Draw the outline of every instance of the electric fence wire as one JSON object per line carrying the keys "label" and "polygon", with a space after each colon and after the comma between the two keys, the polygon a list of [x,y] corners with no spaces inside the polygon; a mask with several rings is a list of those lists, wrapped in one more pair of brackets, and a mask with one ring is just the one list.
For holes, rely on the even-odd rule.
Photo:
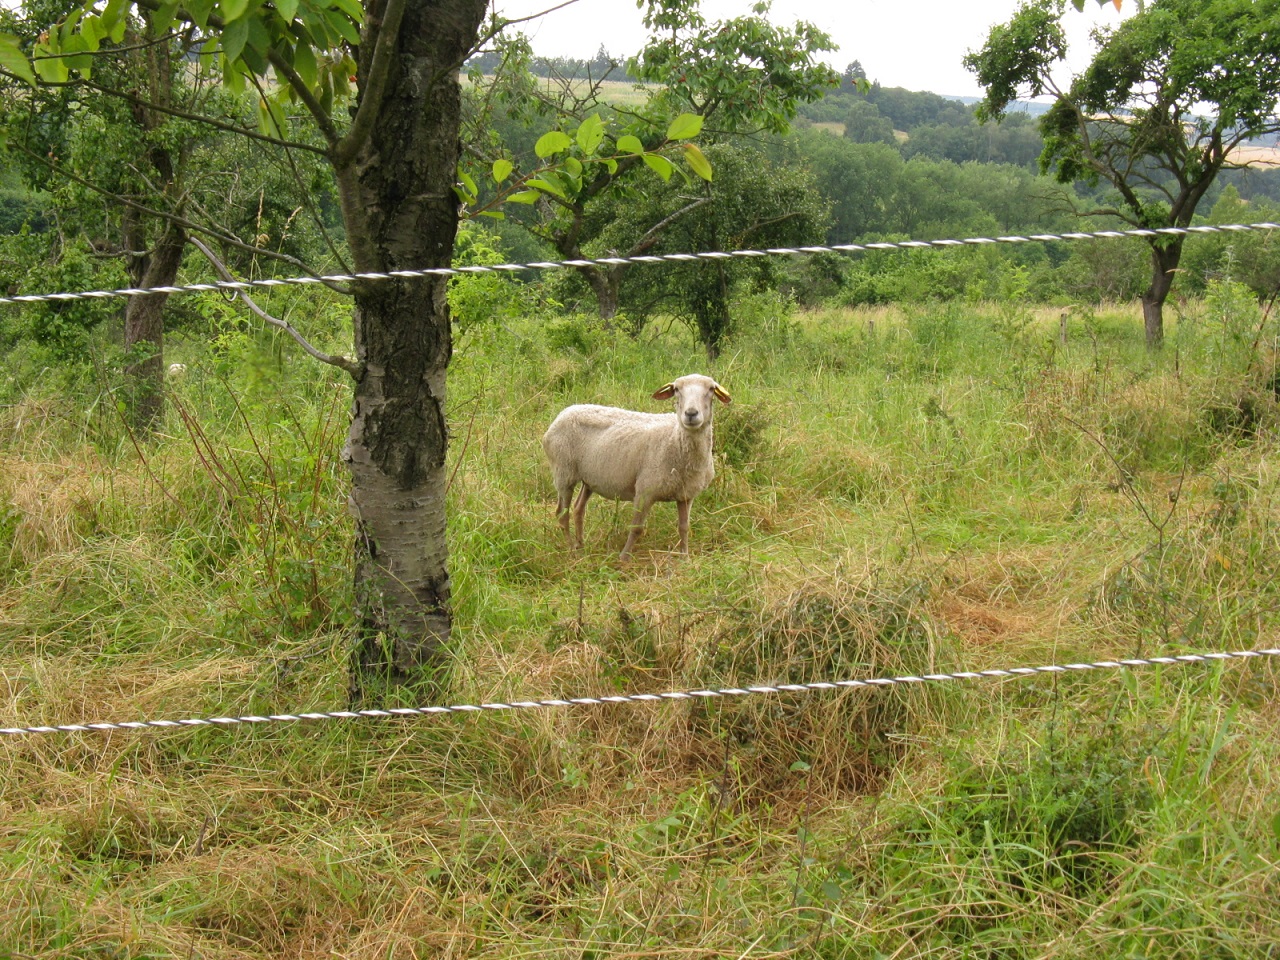
{"label": "electric fence wire", "polygon": [[133,287],[115,289],[4,296],[0,298],[0,304],[12,304],[128,297],[157,293],[220,292],[284,286],[421,278],[431,276],[454,276],[478,273],[510,273],[524,271],[623,265],[685,262],[771,256],[796,256],[830,253],[846,254],[875,251],[1025,243],[1147,237],[1276,230],[1280,223],[1262,222],[1250,224],[1210,225],[1053,234],[1019,235],[838,245],[720,251],[534,262],[522,264],[480,265],[248,280],[223,281],[143,288]]}
{"label": "electric fence wire", "polygon": [[1179,665],[1280,656],[1280,648],[1178,655],[977,671],[756,686],[741,688],[734,687],[641,694],[530,700],[474,704],[219,717],[32,726],[0,727],[0,735],[23,736],[38,734],[126,731],[191,727],[226,727],[312,720],[335,720],[429,716],[579,706],[684,701],[763,694],[798,693],[855,688],[874,688],[934,682],[996,678],[1018,678],[1046,674],[1064,674],[1106,669],[1121,669],[1161,665]]}

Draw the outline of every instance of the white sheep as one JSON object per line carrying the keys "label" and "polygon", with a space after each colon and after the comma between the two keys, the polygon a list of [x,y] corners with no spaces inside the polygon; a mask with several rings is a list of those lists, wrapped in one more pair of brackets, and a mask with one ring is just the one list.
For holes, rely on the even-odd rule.
{"label": "white sheep", "polygon": [[[570,547],[582,547],[585,510],[591,494],[633,502],[634,515],[621,558],[626,561],[643,530],[648,511],[656,501],[677,503],[681,553],[688,553],[689,503],[713,480],[712,439],[713,398],[730,404],[730,395],[712,378],[696,374],[677,378],[651,395],[658,400],[674,398],[675,413],[653,414],[597,405],[573,405],[563,410],[553,421],[541,441],[550,462],[558,498],[557,516]],[[570,536],[570,504],[577,536]],[[581,491],[575,505],[572,496],[580,483]]]}

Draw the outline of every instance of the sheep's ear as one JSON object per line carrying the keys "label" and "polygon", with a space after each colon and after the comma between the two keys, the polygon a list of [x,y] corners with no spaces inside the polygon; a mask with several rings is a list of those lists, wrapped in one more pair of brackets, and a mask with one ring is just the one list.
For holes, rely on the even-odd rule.
{"label": "sheep's ear", "polygon": [[675,393],[676,389],[674,383],[668,383],[662,387],[652,395],[653,399],[660,400],[670,399]]}
{"label": "sheep's ear", "polygon": [[731,403],[731,396],[718,384],[713,387],[713,392],[717,399],[727,405]]}

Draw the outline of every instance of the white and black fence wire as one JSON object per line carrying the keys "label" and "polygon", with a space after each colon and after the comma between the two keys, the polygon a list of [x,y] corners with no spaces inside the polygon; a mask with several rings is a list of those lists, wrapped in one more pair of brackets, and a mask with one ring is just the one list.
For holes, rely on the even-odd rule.
{"label": "white and black fence wire", "polygon": [[18,305],[31,303],[130,297],[156,293],[177,294],[192,292],[234,292],[260,288],[420,278],[431,276],[452,276],[635,264],[652,264],[778,256],[799,256],[826,253],[846,254],[888,250],[902,250],[1042,242],[1070,241],[1265,231],[1280,229],[1280,224],[1268,222],[1250,224],[1210,225],[1051,234],[1015,235],[956,239],[918,240],[740,250],[532,262],[521,264],[480,265],[310,276],[221,281],[145,288],[131,287],[108,290],[72,291],[0,297],[0,304]]}
{"label": "white and black fence wire", "polygon": [[305,721],[399,718],[570,707],[592,707],[621,704],[687,701],[759,695],[814,692],[861,688],[874,688],[965,680],[1010,678],[1165,665],[1172,666],[1280,656],[1280,648],[1176,655],[989,670],[812,682],[589,697],[555,698],[442,706],[409,707],[217,717],[29,726],[0,727],[0,735],[20,736],[202,727],[229,727]]}

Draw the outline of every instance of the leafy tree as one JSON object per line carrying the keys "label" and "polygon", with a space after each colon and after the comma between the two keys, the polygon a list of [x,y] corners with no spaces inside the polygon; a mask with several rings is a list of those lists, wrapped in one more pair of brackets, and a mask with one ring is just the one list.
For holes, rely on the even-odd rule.
{"label": "leafy tree", "polygon": [[[144,24],[153,36],[188,35],[201,43],[203,66],[217,70],[231,91],[253,91],[259,108],[259,130],[246,130],[216,114],[193,113],[190,120],[270,142],[279,149],[322,155],[333,171],[353,272],[376,273],[449,266],[458,219],[457,179],[461,99],[457,72],[478,41],[485,0],[370,0],[364,8],[352,0],[285,0],[268,6],[228,0],[184,6],[115,0],[100,10],[91,2],[72,11],[33,51],[44,82],[69,83],[73,71],[85,79],[103,47],[119,46],[128,31]],[[356,521],[357,677],[383,671],[393,677],[408,677],[449,639],[451,623],[445,530],[445,376],[452,348],[445,276],[353,282],[355,358],[327,357],[354,377],[354,404],[345,457],[352,474],[350,502]],[[291,136],[294,124],[285,109],[299,105],[322,146]]]}
{"label": "leafy tree", "polygon": [[795,153],[812,171],[819,194],[830,202],[830,222],[826,243],[848,243],[872,235],[897,232],[901,229],[893,217],[891,198],[905,162],[896,148],[882,143],[858,144],[817,131],[799,131],[788,140]]}
{"label": "leafy tree", "polygon": [[868,82],[868,78],[864,68],[858,59],[848,64],[842,72],[840,86],[841,92],[851,92],[864,89]]}
{"label": "leafy tree", "polygon": [[993,27],[983,48],[964,60],[988,92],[977,110],[981,120],[1001,119],[1020,91],[1054,96],[1054,104],[1039,122],[1046,143],[1039,164],[1061,182],[1107,183],[1119,202],[1082,213],[1109,215],[1148,231],[1152,276],[1142,301],[1147,344],[1154,349],[1163,341],[1163,308],[1182,255],[1184,237],[1154,231],[1191,225],[1196,209],[1221,171],[1237,166],[1232,150],[1248,139],[1280,131],[1276,110],[1280,92],[1280,0],[1154,0],[1115,29],[1099,33],[1100,47],[1091,64],[1064,90],[1055,85],[1050,67],[1065,55],[1062,0],[1030,0],[1006,24]]}
{"label": "leafy tree", "polygon": [[[1181,276],[1195,293],[1204,293],[1212,280],[1229,279],[1245,284],[1261,300],[1271,299],[1280,295],[1280,261],[1275,252],[1276,238],[1260,231],[1248,231],[1239,233],[1217,233],[1194,237],[1188,243],[1181,266]],[[1280,218],[1280,204],[1264,198],[1252,201],[1243,200],[1235,187],[1229,185],[1221,193],[1206,219],[1212,225],[1238,224],[1244,222],[1277,222]]]}
{"label": "leafy tree", "polygon": [[[802,165],[768,162],[760,150],[729,141],[710,145],[707,154],[717,173],[715,180],[702,183],[695,195],[673,181],[602,200],[596,213],[608,224],[600,232],[600,243],[609,245],[615,236],[626,238],[696,203],[696,214],[673,219],[651,249],[656,253],[806,245],[821,242],[827,230],[828,206],[818,193],[813,176]],[[654,312],[661,311],[682,318],[694,328],[711,361],[716,359],[734,327],[731,306],[732,294],[746,286],[767,287],[775,283],[782,264],[774,257],[703,260],[629,272],[620,289],[620,302],[635,330]]]}
{"label": "leafy tree", "polygon": [[873,83],[865,95],[867,100],[876,105],[880,113],[891,120],[895,128],[907,131],[926,124],[965,125],[970,122],[971,108],[957,100],[949,99],[933,93],[911,91],[898,87],[884,87]]}
{"label": "leafy tree", "polygon": [[[651,251],[670,226],[702,206],[696,197],[645,225],[628,218],[634,229],[629,236],[612,229],[607,245],[601,235],[612,220],[594,212],[631,191],[647,166],[665,178],[674,172],[669,161],[648,154],[672,141],[684,140],[704,126],[719,135],[785,131],[800,106],[838,83],[838,75],[816,57],[831,47],[828,36],[800,21],[791,28],[778,28],[764,19],[768,4],[757,4],[754,15],[709,23],[694,5],[677,0],[657,0],[646,10],[645,23],[653,35],[643,51],[628,66],[629,73],[651,86],[651,93],[639,108],[611,109],[601,103],[597,90],[563,83],[552,108],[562,119],[562,130],[538,140],[536,165],[564,153],[577,156],[586,145],[619,158],[612,163],[561,168],[550,178],[539,175],[522,180],[539,188],[539,194],[516,194],[510,199],[537,202],[536,218],[521,221],[565,259],[578,260],[590,255],[632,257]],[[611,319],[619,310],[621,286],[631,264],[578,268],[594,294],[601,318]],[[487,158],[499,183],[511,176],[526,178],[529,158],[505,155]],[[682,148],[692,170],[705,179],[711,177],[711,168],[691,144]],[[525,92],[506,96],[511,109],[535,112]],[[521,71],[516,60],[515,81],[519,84]],[[697,125],[680,118],[701,117]]]}
{"label": "leafy tree", "polygon": [[856,143],[884,143],[896,146],[897,141],[892,123],[881,115],[875,104],[861,99],[853,99],[844,120],[845,126],[844,137]]}
{"label": "leafy tree", "polygon": [[1043,141],[1033,120],[1025,113],[1010,114],[1000,125],[979,125],[971,120],[963,125],[945,124],[927,124],[913,128],[901,148],[905,157],[923,156],[960,163],[973,162],[1011,164],[1034,167],[1043,149]]}

